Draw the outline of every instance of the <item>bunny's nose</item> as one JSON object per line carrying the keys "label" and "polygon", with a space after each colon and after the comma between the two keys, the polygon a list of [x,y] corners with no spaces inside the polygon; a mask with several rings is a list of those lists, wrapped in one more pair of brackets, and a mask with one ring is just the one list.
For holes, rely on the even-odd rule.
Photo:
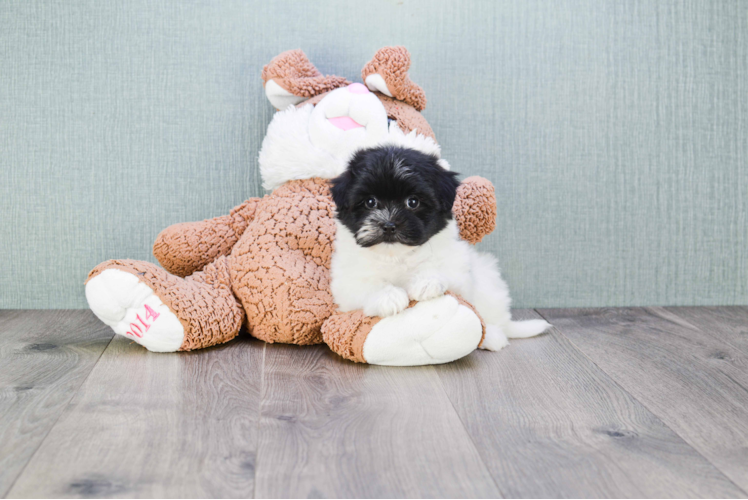
{"label": "bunny's nose", "polygon": [[347,87],[350,92],[356,94],[365,94],[369,93],[369,92],[368,88],[364,85],[360,83],[353,83]]}

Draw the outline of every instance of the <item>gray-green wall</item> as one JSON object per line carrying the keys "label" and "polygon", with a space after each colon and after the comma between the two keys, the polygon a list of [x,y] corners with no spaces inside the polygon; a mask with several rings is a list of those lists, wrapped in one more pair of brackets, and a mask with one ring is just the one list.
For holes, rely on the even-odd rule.
{"label": "gray-green wall", "polygon": [[480,247],[498,256],[517,306],[613,306],[655,304],[747,304],[748,292],[748,2],[740,0],[664,1],[412,1],[366,2],[132,1],[2,0],[0,10],[0,308],[85,308],[82,283],[89,269],[106,258],[152,259],[151,245],[159,230],[173,223],[217,216],[249,197],[262,194],[255,157],[273,112],[262,91],[260,70],[276,53],[301,47],[321,71],[359,80],[360,69],[380,46],[407,45],[413,56],[412,78],[425,88],[429,102],[425,113],[455,170],[467,175],[480,174],[494,181],[498,197],[498,229]]}

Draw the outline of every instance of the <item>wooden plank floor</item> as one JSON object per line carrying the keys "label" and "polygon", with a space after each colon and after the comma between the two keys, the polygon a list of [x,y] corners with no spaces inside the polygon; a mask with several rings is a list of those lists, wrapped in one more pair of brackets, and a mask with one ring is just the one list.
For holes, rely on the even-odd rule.
{"label": "wooden plank floor", "polygon": [[557,310],[541,311],[572,343],[680,436],[745,491],[748,491],[748,354],[737,348],[718,321],[721,315],[712,315],[709,329],[701,329],[688,320],[689,314],[680,315],[678,309],[648,308],[627,309]]}
{"label": "wooden plank floor", "polygon": [[113,336],[111,330],[96,319],[90,311],[16,311],[0,310],[0,496],[4,496],[65,410],[68,404],[91,371]]}
{"label": "wooden plank floor", "polygon": [[747,497],[748,488],[748,308],[657,308],[515,311],[517,318],[546,317],[555,327],[548,335],[514,342],[500,353],[476,352],[457,362],[441,366],[402,368],[376,367],[345,362],[323,346],[303,347],[266,344],[244,337],[222,346],[192,353],[154,354],[110,332],[87,311],[0,311],[0,497],[690,497]]}

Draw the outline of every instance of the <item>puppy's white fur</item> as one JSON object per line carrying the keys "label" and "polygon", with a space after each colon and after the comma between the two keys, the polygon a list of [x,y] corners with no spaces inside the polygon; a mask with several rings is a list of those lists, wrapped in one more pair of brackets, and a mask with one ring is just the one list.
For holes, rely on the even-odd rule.
{"label": "puppy's white fur", "polygon": [[331,292],[341,311],[363,310],[366,315],[385,317],[399,313],[407,307],[410,299],[424,301],[443,295],[448,290],[460,295],[475,307],[486,324],[486,336],[480,348],[498,350],[508,344],[507,338],[521,338],[534,336],[546,330],[550,325],[542,320],[511,322],[509,289],[501,276],[496,261],[492,256],[479,252],[460,238],[456,223],[453,219],[446,227],[423,245],[415,247],[384,243],[368,247],[360,247],[350,230],[338,221],[335,245],[331,266]]}

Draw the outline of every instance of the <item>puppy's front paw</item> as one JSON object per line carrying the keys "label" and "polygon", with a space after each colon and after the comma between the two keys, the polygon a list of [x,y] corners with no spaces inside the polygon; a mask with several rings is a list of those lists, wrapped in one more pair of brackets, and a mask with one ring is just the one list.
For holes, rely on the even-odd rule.
{"label": "puppy's front paw", "polygon": [[389,285],[375,295],[364,308],[364,313],[369,316],[374,316],[385,317],[394,315],[405,309],[409,303],[408,295],[405,290],[399,287]]}
{"label": "puppy's front paw", "polygon": [[441,296],[446,292],[447,288],[446,284],[437,276],[433,275],[422,275],[414,278],[409,284],[407,289],[408,295],[412,300],[423,301],[435,298]]}

